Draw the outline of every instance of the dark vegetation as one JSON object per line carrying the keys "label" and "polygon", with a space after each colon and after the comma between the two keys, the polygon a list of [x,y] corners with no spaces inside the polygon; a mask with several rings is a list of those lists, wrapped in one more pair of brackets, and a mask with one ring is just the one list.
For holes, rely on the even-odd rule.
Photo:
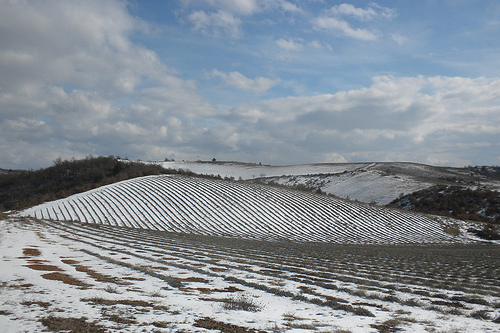
{"label": "dark vegetation", "polygon": [[482,188],[475,190],[460,186],[453,186],[437,185],[427,189],[421,190],[399,198],[391,203],[390,206],[413,210],[420,212],[446,216],[464,220],[472,220],[500,224],[500,197],[498,192]]}
{"label": "dark vegetation", "polygon": [[[463,220],[471,220],[475,221],[486,222],[481,229],[472,228],[468,231],[484,239],[491,240],[496,240],[500,239],[499,229],[500,223],[500,197],[498,192],[490,190],[484,188],[472,189],[460,186],[456,186],[436,185],[427,189],[421,190],[399,198],[387,206],[392,207],[396,207],[431,214],[451,217]],[[484,169],[486,173],[488,169]]]}
{"label": "dark vegetation", "polygon": [[53,166],[43,169],[31,171],[19,171],[0,174],[0,210],[18,210],[30,207],[41,203],[66,197],[70,195],[82,192],[104,185],[132,178],[149,175],[181,173],[188,173],[181,171],[166,169],[158,165],[119,160],[113,156],[107,157],[94,157],[90,156],[81,160],[55,160]]}
{"label": "dark vegetation", "polygon": [[500,166],[468,166],[467,168],[471,173],[471,175],[479,175],[484,176],[491,179],[500,179]]}

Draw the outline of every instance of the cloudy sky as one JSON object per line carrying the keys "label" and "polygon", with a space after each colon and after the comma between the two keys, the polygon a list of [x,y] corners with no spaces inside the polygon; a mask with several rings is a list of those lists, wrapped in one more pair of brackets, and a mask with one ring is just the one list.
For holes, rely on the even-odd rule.
{"label": "cloudy sky", "polygon": [[140,159],[232,160],[271,164],[377,161],[408,161],[451,166],[500,164],[500,7],[498,0],[347,1],[311,0],[173,0],[166,1],[64,0],[0,0],[0,168],[37,168],[50,166],[56,158],[80,158],[90,155],[111,155]]}

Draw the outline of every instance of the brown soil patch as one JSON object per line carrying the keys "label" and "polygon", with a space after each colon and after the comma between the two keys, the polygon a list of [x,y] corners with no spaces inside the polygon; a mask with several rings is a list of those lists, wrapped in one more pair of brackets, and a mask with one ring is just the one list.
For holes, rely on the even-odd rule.
{"label": "brown soil patch", "polygon": [[37,264],[31,264],[29,265],[24,265],[24,267],[26,267],[30,268],[34,270],[45,271],[53,271],[55,272],[64,271],[58,267],[53,265]]}
{"label": "brown soil patch", "polygon": [[48,262],[47,260],[33,259],[28,259],[27,262],[33,264],[39,264]]}
{"label": "brown soil patch", "polygon": [[78,264],[79,262],[72,259],[65,259],[61,260],[61,261],[66,264],[73,265]]}
{"label": "brown soil patch", "polygon": [[37,256],[41,255],[41,253],[38,249],[32,248],[24,248],[23,251],[23,255],[28,256]]}
{"label": "brown soil patch", "polygon": [[228,271],[228,268],[222,267],[209,267],[209,269],[215,272],[221,272]]}
{"label": "brown soil patch", "polygon": [[45,235],[43,233],[39,232],[36,233],[38,237],[42,239],[46,239]]}
{"label": "brown soil patch", "polygon": [[107,275],[101,274],[85,266],[79,265],[74,265],[77,271],[86,273],[88,275],[94,279],[99,282],[106,282],[118,284],[129,284],[127,283],[121,282],[118,278]]}
{"label": "brown soil patch", "polygon": [[179,278],[180,281],[187,282],[197,282],[206,283],[211,282],[208,280],[203,278],[197,277],[190,277],[186,278]]}
{"label": "brown soil patch", "polygon": [[42,274],[42,278],[49,280],[61,281],[62,282],[66,284],[68,284],[83,287],[89,287],[90,285],[78,280],[67,274],[56,272],[52,273]]}
{"label": "brown soil patch", "polygon": [[144,281],[147,279],[143,278],[129,277],[122,277],[123,280],[139,281]]}

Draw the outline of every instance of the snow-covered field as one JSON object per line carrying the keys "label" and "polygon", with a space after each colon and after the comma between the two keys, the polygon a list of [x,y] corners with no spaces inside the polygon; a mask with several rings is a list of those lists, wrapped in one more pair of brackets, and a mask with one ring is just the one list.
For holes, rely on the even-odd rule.
{"label": "snow-covered field", "polygon": [[472,224],[461,221],[351,202],[323,195],[247,183],[182,176],[162,175],[137,178],[105,186],[97,189],[33,207],[19,213],[18,215],[60,221],[72,221],[176,232],[235,237],[250,239],[366,244],[397,243],[466,243],[474,240],[467,230]]}
{"label": "snow-covered field", "polygon": [[[367,205],[312,193],[247,183],[173,175],[138,177],[11,214],[0,219],[0,332],[72,331],[77,332],[430,332],[500,332],[500,245],[492,243],[485,244],[466,231],[472,223]],[[357,166],[347,171],[339,167],[336,173],[371,174]],[[210,173],[243,178],[239,165],[233,174]],[[295,177],[302,177],[295,166]]]}
{"label": "snow-covered field", "polygon": [[253,241],[177,234],[104,225],[37,221],[31,218],[10,217],[0,221],[0,250],[2,254],[0,273],[0,326],[2,332],[39,332],[45,329],[84,332],[205,332],[213,331],[242,332],[498,332],[500,325],[494,321],[500,316],[499,247],[494,245],[430,246],[365,246]]}

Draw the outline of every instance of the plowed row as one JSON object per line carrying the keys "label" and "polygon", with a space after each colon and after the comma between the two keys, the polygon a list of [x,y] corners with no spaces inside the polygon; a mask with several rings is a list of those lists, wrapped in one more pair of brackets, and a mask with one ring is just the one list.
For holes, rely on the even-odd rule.
{"label": "plowed row", "polygon": [[60,200],[40,205],[24,211],[20,215],[58,221],[69,221],[193,234],[225,236],[264,240],[284,240],[315,242],[373,244],[396,243],[446,243],[469,242],[464,235],[453,236],[443,231],[444,225],[436,218],[350,202],[322,195],[244,183],[182,176],[148,176],[117,183]]}

